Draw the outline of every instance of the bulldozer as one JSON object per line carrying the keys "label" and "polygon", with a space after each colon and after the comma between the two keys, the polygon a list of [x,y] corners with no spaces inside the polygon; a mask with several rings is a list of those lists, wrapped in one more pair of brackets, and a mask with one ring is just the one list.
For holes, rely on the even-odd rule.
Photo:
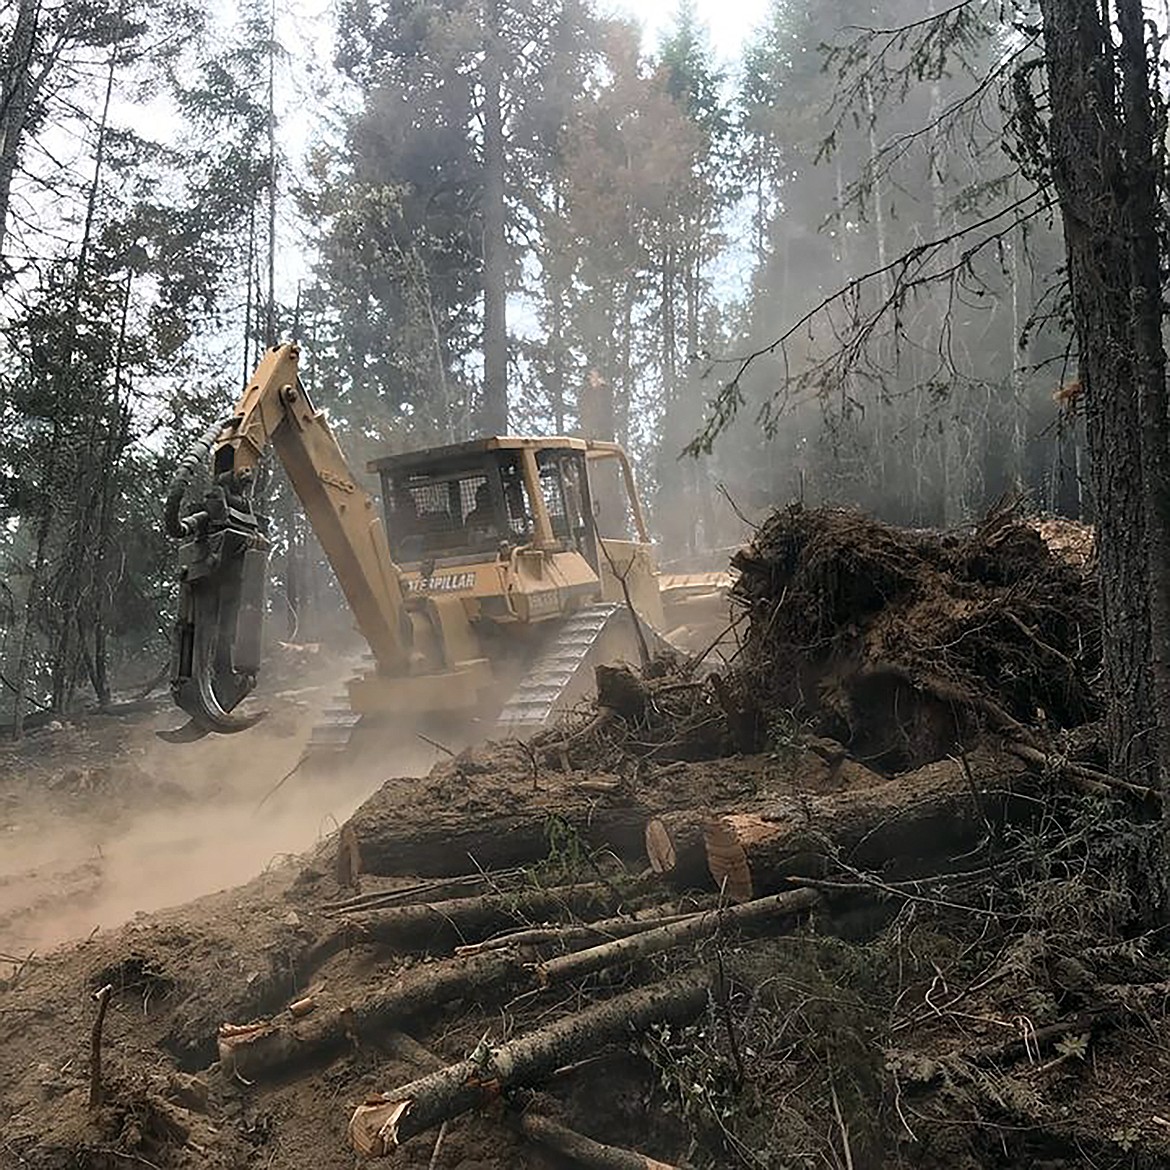
{"label": "bulldozer", "polygon": [[[618,443],[577,438],[498,436],[373,459],[366,468],[381,482],[382,509],[351,470],[323,411],[315,408],[298,376],[299,348],[287,343],[266,352],[230,416],[211,427],[187,452],[172,481],[165,505],[166,530],[179,542],[179,602],[172,643],[171,692],[189,723],[163,737],[177,742],[244,731],[264,715],[240,706],[256,685],[261,665],[269,540],[266,520],[256,509],[258,479],[265,450],[273,449],[336,576],[369,653],[310,739],[310,754],[350,748],[357,728],[435,728],[448,735],[473,726],[479,733],[525,737],[589,695],[598,663],[643,658],[687,635],[717,628],[726,612],[726,574],[660,575],[629,460]],[[191,499],[201,468],[210,479],[200,498]]]}

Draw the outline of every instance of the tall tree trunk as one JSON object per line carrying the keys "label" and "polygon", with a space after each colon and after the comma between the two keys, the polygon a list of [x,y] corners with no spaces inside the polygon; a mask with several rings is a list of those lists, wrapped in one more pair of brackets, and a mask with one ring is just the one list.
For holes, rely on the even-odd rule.
{"label": "tall tree trunk", "polygon": [[1151,682],[1156,720],[1156,759],[1162,786],[1170,780],[1170,427],[1167,414],[1166,357],[1162,333],[1163,302],[1161,276],[1162,255],[1160,225],[1159,153],[1153,122],[1144,15],[1141,0],[1115,0],[1121,38],[1120,57],[1123,87],[1124,134],[1123,147],[1128,179],[1121,211],[1129,248],[1131,323],[1140,426],[1138,430],[1147,536]]}
{"label": "tall tree trunk", "polygon": [[275,275],[276,237],[277,175],[275,97],[276,17],[276,0],[272,0],[270,19],[268,69],[267,112],[267,131],[269,158],[268,191],[268,280],[265,331],[265,345],[271,347],[276,345]]}
{"label": "tall tree trunk", "polygon": [[[98,381],[79,387],[73,367],[81,322],[81,306],[88,274],[87,265],[94,232],[98,198],[102,181],[110,110],[115,80],[120,61],[120,39],[115,39],[110,50],[102,109],[98,123],[93,176],[90,183],[67,324],[66,343],[55,399],[60,403],[68,396],[84,396],[89,411],[83,448],[79,452],[79,465],[73,486],[73,509],[69,520],[72,536],[68,541],[56,603],[60,616],[56,643],[51,664],[53,677],[52,706],[55,711],[64,712],[71,704],[81,670],[83,653],[88,634],[84,624],[92,611],[92,592],[96,583],[92,570],[94,523],[105,486],[99,480],[101,472],[98,443],[104,395]],[[120,23],[125,7],[123,2],[117,10]]]}
{"label": "tall tree trunk", "polygon": [[52,521],[52,506],[50,498],[42,502],[41,515],[37,518],[34,556],[21,619],[13,684],[13,701],[12,738],[17,741],[22,740],[27,685],[31,662],[33,616],[35,612],[45,567],[48,537]]}
{"label": "tall tree trunk", "polygon": [[130,412],[128,402],[124,403],[121,392],[132,278],[128,272],[123,301],[113,378],[112,400],[103,454],[100,497],[101,501],[95,538],[96,549],[95,570],[96,587],[93,596],[92,633],[93,644],[92,665],[92,681],[99,706],[102,710],[110,704],[111,691],[108,674],[107,612],[112,601],[114,577],[108,564],[120,462],[129,438]]}
{"label": "tall tree trunk", "polygon": [[632,275],[627,275],[622,296],[622,332],[620,348],[620,394],[615,394],[615,438],[624,447],[628,446],[631,408],[634,386],[633,356],[633,311],[637,293],[636,281]]}
{"label": "tall tree trunk", "polygon": [[245,317],[243,333],[243,355],[242,362],[243,368],[240,385],[245,388],[253,370],[251,349],[253,322],[253,304],[255,285],[253,280],[256,249],[256,199],[254,191],[249,207],[246,267],[246,288]]}
{"label": "tall tree trunk", "polygon": [[1020,307],[1020,288],[1022,281],[1021,255],[1024,247],[1023,228],[1018,228],[1011,238],[1011,264],[1009,276],[1011,295],[1011,438],[1008,477],[1012,490],[1022,492],[1026,485],[1025,450],[1026,416],[1027,408],[1020,341],[1022,326]]}
{"label": "tall tree trunk", "polygon": [[[3,254],[12,181],[16,170],[20,149],[35,99],[38,84],[33,72],[33,59],[36,46],[37,28],[40,0],[18,0],[16,20],[3,62],[3,76],[0,80],[0,255]],[[0,282],[8,275],[0,271]]]}
{"label": "tall tree trunk", "polygon": [[[1052,175],[1062,212],[1072,306],[1078,343],[1092,489],[1099,538],[1105,686],[1112,766],[1117,773],[1138,782],[1152,781],[1157,759],[1155,697],[1148,665],[1153,655],[1149,611],[1148,529],[1143,489],[1141,445],[1141,396],[1150,394],[1150,386],[1139,391],[1134,355],[1131,300],[1131,261],[1114,194],[1126,188],[1116,107],[1110,30],[1104,25],[1096,0],[1041,0],[1049,94]],[[1150,378],[1156,369],[1149,354],[1141,362],[1142,373]],[[1150,250],[1156,267],[1158,251]]]}
{"label": "tall tree trunk", "polygon": [[[868,135],[869,165],[872,171],[872,185],[870,196],[873,209],[877,264],[880,275],[878,279],[878,294],[882,305],[887,303],[890,293],[890,276],[885,270],[888,262],[888,250],[884,200],[885,196],[883,178],[879,169],[876,129],[876,107],[871,80],[868,71],[865,76],[865,95]],[[887,435],[887,410],[888,394],[884,379],[891,363],[889,349],[885,337],[877,338],[876,358],[880,375],[877,398],[873,408],[874,418],[873,469],[877,473],[874,477],[880,498],[890,498],[890,477],[887,473],[886,458],[889,453]]]}
{"label": "tall tree trunk", "polygon": [[483,67],[484,113],[483,275],[484,283],[484,387],[482,409],[482,427],[490,435],[506,433],[508,425],[506,295],[507,288],[505,222],[504,150],[501,100],[502,76],[500,57],[498,0],[484,0],[484,60]]}

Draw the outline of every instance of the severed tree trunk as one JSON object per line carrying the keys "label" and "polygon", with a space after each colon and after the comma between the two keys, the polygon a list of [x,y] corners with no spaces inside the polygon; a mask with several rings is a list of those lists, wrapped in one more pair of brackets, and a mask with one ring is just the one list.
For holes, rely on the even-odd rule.
{"label": "severed tree trunk", "polygon": [[482,1045],[473,1056],[366,1102],[353,1112],[349,1125],[351,1145],[362,1156],[385,1156],[413,1136],[497,1099],[502,1091],[515,1086],[536,1085],[561,1066],[658,1022],[680,1023],[694,1018],[704,1010],[717,982],[714,969],[703,967],[652,987],[628,992],[557,1020],[553,1024],[495,1048]]}
{"label": "severed tree trunk", "polygon": [[646,851],[652,871],[678,884],[692,883],[697,887],[706,887],[710,884],[707,869],[706,848],[702,824],[707,814],[703,811],[688,809],[654,816],[646,823],[645,836]]}
{"label": "severed tree trunk", "polygon": [[[1027,796],[1036,783],[1017,758],[974,752],[966,758],[939,761],[875,786],[783,801],[774,800],[712,814],[699,810],[656,818],[659,832],[668,833],[686,867],[677,864],[668,877],[680,888],[713,882],[733,900],[743,901],[786,888],[794,877],[823,877],[839,869],[838,858],[855,867],[903,877],[933,870],[945,857],[963,854],[1002,823],[1027,819],[1030,806]],[[704,842],[701,861],[695,842]]]}
{"label": "severed tree trunk", "polygon": [[677,784],[661,791],[631,792],[623,786],[612,792],[591,791],[571,781],[548,775],[540,777],[540,789],[523,803],[506,793],[496,802],[489,791],[479,790],[477,815],[470,816],[460,802],[434,801],[426,817],[407,825],[398,814],[396,800],[380,795],[357,810],[349,822],[360,845],[363,872],[372,875],[404,874],[423,878],[463,876],[472,868],[497,871],[530,864],[549,855],[549,828],[556,820],[576,830],[583,846],[612,849],[619,857],[642,860],[647,819],[678,808],[683,802],[705,802],[717,796],[721,802],[747,801],[758,788],[758,779],[749,772],[722,777],[717,795],[700,768],[687,773],[690,791]]}

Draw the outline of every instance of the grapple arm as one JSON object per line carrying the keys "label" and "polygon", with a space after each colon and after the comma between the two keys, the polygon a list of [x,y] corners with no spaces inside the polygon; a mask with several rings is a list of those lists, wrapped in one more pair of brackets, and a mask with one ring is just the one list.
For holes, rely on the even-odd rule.
{"label": "grapple arm", "polygon": [[[354,478],[322,411],[315,410],[297,379],[299,348],[286,344],[268,351],[250,380],[231,418],[204,436],[180,466],[167,501],[166,528],[181,540],[180,612],[175,626],[172,659],[172,693],[177,705],[192,717],[189,726],[166,738],[185,740],[213,732],[236,732],[252,725],[259,716],[239,716],[232,710],[254,688],[259,667],[268,545],[265,522],[251,507],[253,479],[265,447],[271,443],[334,570],[361,632],[369,643],[380,672],[405,673],[410,667],[412,630],[399,573],[391,560],[385,532],[372,499]],[[195,468],[210,455],[214,483],[201,508],[183,515],[184,497]]]}

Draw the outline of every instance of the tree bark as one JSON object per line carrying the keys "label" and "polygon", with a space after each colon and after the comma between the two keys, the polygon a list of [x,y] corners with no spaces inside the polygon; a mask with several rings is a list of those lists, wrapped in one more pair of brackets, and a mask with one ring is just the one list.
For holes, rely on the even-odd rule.
{"label": "tree bark", "polygon": [[[1025,799],[1036,783],[1016,757],[974,752],[966,758],[936,762],[873,787],[798,798],[786,802],[766,801],[712,815],[701,811],[673,814],[669,821],[671,838],[689,842],[685,866],[678,864],[669,876],[676,887],[708,886],[712,880],[734,900],[742,901],[787,888],[792,878],[825,876],[837,869],[836,857],[857,868],[877,870],[888,876],[908,877],[932,870],[941,858],[966,852],[998,825],[1027,818],[1031,804]],[[703,839],[705,852],[700,855],[692,842]]]}
{"label": "tree bark", "polygon": [[[15,24],[3,63],[4,73],[0,89],[0,217],[0,255],[5,242],[12,181],[15,174],[25,131],[38,93],[41,78],[34,76],[33,61],[37,36],[37,21],[41,6],[39,0],[18,0]],[[0,283],[8,278],[8,271],[0,271]]]}
{"label": "tree bark", "polygon": [[1141,0],[1117,0],[1116,11],[1121,37],[1120,57],[1123,83],[1124,153],[1128,181],[1121,207],[1130,256],[1131,320],[1140,427],[1138,431],[1147,533],[1151,687],[1156,718],[1157,741],[1153,755],[1158,767],[1158,786],[1164,788],[1170,780],[1170,427],[1167,416],[1166,355],[1163,341],[1162,236],[1160,231],[1159,182],[1160,149],[1156,147],[1152,113],[1144,13]]}
{"label": "tree bark", "polygon": [[1104,676],[1112,772],[1148,784],[1156,770],[1156,710],[1149,663],[1153,655],[1150,626],[1146,511],[1143,488],[1138,372],[1135,366],[1131,299],[1131,261],[1114,194],[1126,188],[1115,93],[1111,35],[1094,0],[1041,0],[1050,113],[1049,143],[1053,181],[1061,208],[1086,419],[1092,493],[1097,522],[1103,626]]}
{"label": "tree bark", "polygon": [[657,1022],[681,1023],[697,1016],[706,1006],[716,982],[714,970],[704,967],[649,988],[638,989],[562,1018],[552,1024],[506,1044],[486,1051],[370,1100],[353,1111],[349,1125],[351,1145],[359,1154],[369,1157],[385,1156],[415,1135],[496,1099],[502,1091],[517,1086],[537,1084],[560,1066]]}

